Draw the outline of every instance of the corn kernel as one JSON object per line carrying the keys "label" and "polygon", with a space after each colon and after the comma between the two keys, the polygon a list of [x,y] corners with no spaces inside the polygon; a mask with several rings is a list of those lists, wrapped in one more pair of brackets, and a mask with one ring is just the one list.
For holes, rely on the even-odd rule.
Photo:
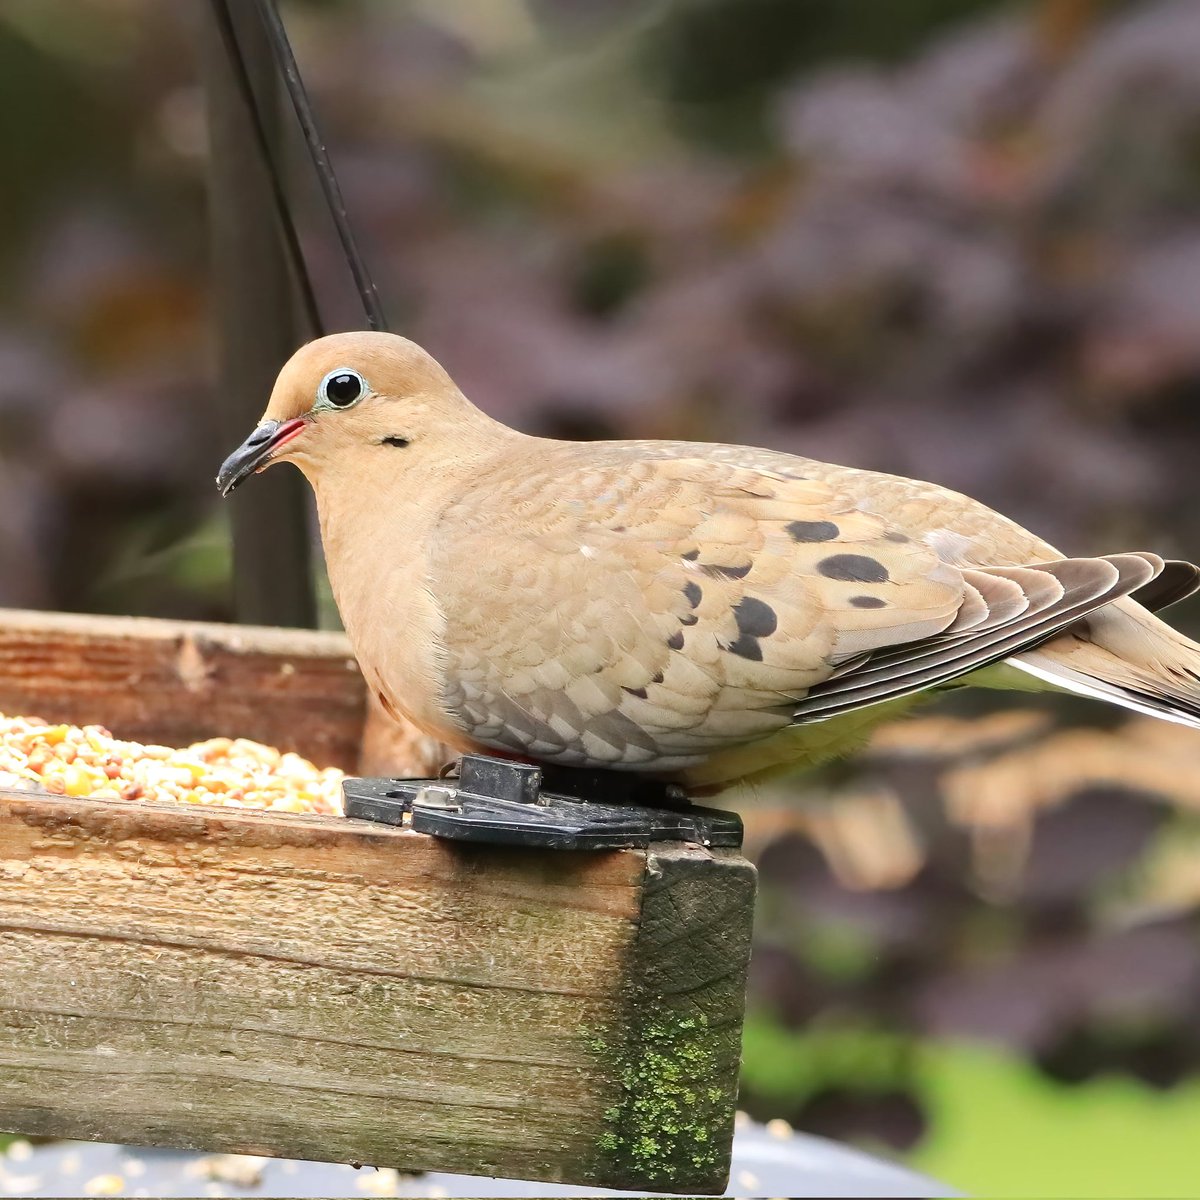
{"label": "corn kernel", "polygon": [[99,783],[86,768],[71,763],[63,769],[61,777],[67,794],[74,796],[85,796],[90,795]]}
{"label": "corn kernel", "polygon": [[61,795],[266,809],[275,811],[340,814],[342,771],[318,768],[299,755],[244,739],[215,738],[181,749],[116,740],[103,726],[49,725],[38,718],[0,716],[0,772],[15,788],[27,784]]}

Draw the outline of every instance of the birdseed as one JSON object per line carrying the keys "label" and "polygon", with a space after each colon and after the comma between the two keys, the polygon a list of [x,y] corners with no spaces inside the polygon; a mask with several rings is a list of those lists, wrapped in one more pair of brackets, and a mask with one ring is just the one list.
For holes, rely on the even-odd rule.
{"label": "birdseed", "polygon": [[242,738],[215,737],[180,749],[121,740],[99,725],[50,724],[38,718],[0,716],[0,787],[90,798],[250,808],[284,812],[342,815],[342,770],[319,767],[298,755]]}

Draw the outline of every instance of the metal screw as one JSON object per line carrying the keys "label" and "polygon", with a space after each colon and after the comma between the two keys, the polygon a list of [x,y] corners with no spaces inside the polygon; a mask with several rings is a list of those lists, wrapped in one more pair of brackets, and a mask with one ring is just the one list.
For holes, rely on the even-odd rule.
{"label": "metal screw", "polygon": [[414,799],[414,804],[419,804],[427,808],[449,811],[461,811],[462,806],[457,797],[456,789],[429,785],[420,788]]}

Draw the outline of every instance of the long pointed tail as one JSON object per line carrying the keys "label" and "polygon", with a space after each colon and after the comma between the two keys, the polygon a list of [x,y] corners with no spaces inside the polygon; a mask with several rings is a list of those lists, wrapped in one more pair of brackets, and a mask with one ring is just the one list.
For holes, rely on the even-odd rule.
{"label": "long pointed tail", "polygon": [[1009,660],[1011,665],[1059,688],[1113,703],[1149,715],[1200,729],[1200,646],[1172,628],[1134,600],[1120,599],[1095,613],[1063,635]]}

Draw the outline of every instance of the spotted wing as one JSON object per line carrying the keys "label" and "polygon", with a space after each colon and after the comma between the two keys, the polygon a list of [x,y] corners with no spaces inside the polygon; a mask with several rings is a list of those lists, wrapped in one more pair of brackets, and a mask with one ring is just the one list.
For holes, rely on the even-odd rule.
{"label": "spotted wing", "polygon": [[1045,641],[1098,608],[1149,584],[1163,568],[1163,560],[1154,555],[1141,553],[1090,559],[1071,559],[1019,568],[964,569],[967,592],[960,614],[946,630],[934,636],[869,655],[851,670],[816,685],[796,707],[796,723],[827,719],[849,711],[941,685]]}
{"label": "spotted wing", "polygon": [[936,554],[824,482],[697,459],[651,459],[565,444],[518,481],[485,479],[443,517],[444,534],[433,539],[432,590],[445,614],[445,704],[454,721],[477,743],[567,763],[668,769],[697,761],[719,747],[764,736],[794,721],[798,702],[819,685],[844,677],[879,652],[923,641],[953,625],[967,601],[971,617],[987,597]]}

